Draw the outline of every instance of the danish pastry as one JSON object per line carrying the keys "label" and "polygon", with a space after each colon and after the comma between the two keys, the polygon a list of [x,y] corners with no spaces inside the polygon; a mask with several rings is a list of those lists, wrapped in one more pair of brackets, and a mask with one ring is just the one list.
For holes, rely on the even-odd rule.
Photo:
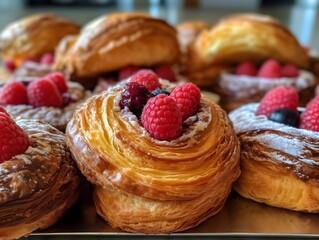
{"label": "danish pastry", "polygon": [[[79,191],[80,174],[65,144],[65,136],[58,130],[49,125],[37,120],[17,119],[16,123],[26,133],[30,145],[25,152],[0,162],[0,239],[15,239],[25,236],[38,229],[46,228],[52,225],[59,220],[66,211],[76,201]],[[13,151],[12,147],[9,149],[1,148],[1,155],[6,151]],[[1,129],[1,142],[8,136],[3,135],[3,129]],[[0,159],[3,160],[3,154]],[[2,128],[4,123],[1,123]]]}
{"label": "danish pastry", "polygon": [[0,34],[0,54],[3,58],[12,60],[16,66],[20,66],[23,61],[28,58],[38,59],[47,53],[53,53],[56,47],[62,38],[68,35],[78,34],[80,27],[76,24],[49,13],[42,14],[39,14],[26,17],[8,25]]}
{"label": "danish pastry", "polygon": [[[147,118],[148,110],[144,110],[153,105],[148,103],[158,98],[165,99],[157,101],[157,105],[166,102],[175,105],[171,91],[170,97],[161,94],[149,99],[143,110],[141,118],[143,127],[138,118],[127,107],[120,109],[124,97],[123,92],[129,84],[128,79],[100,94],[92,97],[80,106],[67,126],[67,143],[76,161],[79,168],[89,181],[94,184],[93,194],[97,212],[113,227],[117,227],[130,232],[157,233],[166,233],[182,231],[195,226],[216,213],[222,208],[234,182],[239,175],[239,142],[234,134],[232,126],[226,114],[219,106],[203,97],[199,99],[199,107],[197,113],[185,120],[183,130],[174,140],[160,140],[154,136],[147,130],[145,121],[152,121]],[[164,80],[159,80],[162,90],[173,91],[178,87]],[[177,114],[167,112],[158,122],[169,115],[170,129],[175,127],[173,117]],[[164,129],[164,125],[154,130]],[[130,86],[137,85],[134,81]]]}
{"label": "danish pastry", "polygon": [[319,212],[318,164],[318,141],[319,137],[318,132],[293,127],[269,120],[265,115],[255,115],[259,104],[253,103],[242,106],[229,114],[241,144],[241,175],[234,187],[237,192],[241,195],[252,200],[274,206],[298,211],[311,212]]}
{"label": "danish pastry", "polygon": [[115,13],[108,15],[99,17],[86,25],[78,36],[68,37],[61,42],[56,52],[56,60],[54,68],[67,74],[72,80],[80,82],[84,85],[88,85],[92,81],[91,85],[95,85],[98,77],[106,73],[110,74],[128,66],[143,67],[152,67],[163,64],[172,64],[178,61],[180,53],[175,29],[162,20],[156,19],[146,14],[140,13]]}

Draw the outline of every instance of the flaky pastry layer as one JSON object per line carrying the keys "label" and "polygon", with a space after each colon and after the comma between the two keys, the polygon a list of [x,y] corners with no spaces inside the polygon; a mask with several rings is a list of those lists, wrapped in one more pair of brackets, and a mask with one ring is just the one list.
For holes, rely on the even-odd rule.
{"label": "flaky pastry layer", "polygon": [[230,113],[230,117],[234,125],[235,130],[241,143],[241,175],[234,186],[235,190],[241,195],[247,198],[273,206],[299,211],[312,212],[319,212],[319,176],[318,172],[319,166],[319,147],[318,143],[319,137],[318,133],[306,130],[291,127],[268,120],[265,116],[256,116],[255,114],[258,104],[248,104]]}
{"label": "flaky pastry layer", "polygon": [[[239,175],[239,142],[234,134],[232,126],[225,112],[217,105],[202,97],[201,107],[197,115],[189,119],[189,125],[180,138],[170,142],[153,139],[140,124],[135,115],[127,113],[127,109],[121,110],[118,105],[123,86],[119,85],[101,94],[91,98],[79,107],[67,127],[67,143],[80,169],[90,182],[96,185],[95,195],[95,201],[98,212],[113,226],[122,228],[127,231],[152,233],[180,231],[195,226],[221,209],[231,189],[232,184]],[[189,210],[191,204],[194,211]],[[170,84],[164,80],[162,83]],[[185,217],[187,211],[189,216]]]}

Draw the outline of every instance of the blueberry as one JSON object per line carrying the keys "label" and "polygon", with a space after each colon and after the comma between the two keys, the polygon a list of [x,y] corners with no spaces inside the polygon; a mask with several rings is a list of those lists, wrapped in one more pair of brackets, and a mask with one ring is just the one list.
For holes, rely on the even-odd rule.
{"label": "blueberry", "polygon": [[169,96],[170,94],[171,93],[163,89],[157,89],[151,92],[151,97],[154,97],[160,94],[164,94]]}
{"label": "blueberry", "polygon": [[298,127],[299,125],[299,123],[300,117],[298,112],[288,109],[278,109],[271,113],[269,120],[271,120],[275,122],[282,123],[286,125],[294,127]]}

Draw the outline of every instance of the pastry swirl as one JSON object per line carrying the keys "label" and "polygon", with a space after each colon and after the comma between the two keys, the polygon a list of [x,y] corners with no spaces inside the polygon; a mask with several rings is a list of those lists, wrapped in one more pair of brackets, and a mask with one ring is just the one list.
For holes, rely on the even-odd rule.
{"label": "pastry swirl", "polygon": [[78,171],[65,144],[65,137],[61,132],[49,125],[35,120],[17,119],[16,123],[29,135],[30,145],[26,152],[15,157],[0,164],[0,235],[1,239],[9,239],[21,237],[37,229],[45,228],[55,223],[72,204],[76,201],[78,194],[78,188],[80,179]]}
{"label": "pastry swirl", "polygon": [[31,57],[40,58],[44,53],[53,52],[61,39],[66,36],[76,34],[79,32],[80,28],[77,24],[73,23],[49,13],[44,13],[27,17],[10,24],[4,29],[0,35],[0,54],[3,58],[7,58],[15,61],[16,65],[20,65],[26,57]]}
{"label": "pastry swirl", "polygon": [[306,130],[291,127],[268,120],[266,116],[256,116],[255,114],[258,104],[248,104],[230,113],[230,117],[233,122],[235,130],[241,142],[241,167],[242,173],[234,187],[238,193],[247,198],[270,205],[299,211],[312,212],[319,212],[319,175],[318,171],[319,167],[318,156],[319,156],[318,133]]}
{"label": "pastry swirl", "polygon": [[[239,154],[239,144],[226,114],[219,106],[202,97],[201,106],[198,114],[190,118],[184,123],[188,126],[181,137],[169,142],[156,140],[140,125],[136,117],[128,111],[120,109],[119,102],[123,85],[119,85],[91,98],[79,107],[67,127],[67,143],[82,173],[95,185],[94,196],[97,212],[114,227],[119,227],[126,231],[152,233],[181,231],[197,225],[209,217],[217,213],[222,207],[231,189],[232,182],[236,180],[240,172],[238,160]],[[169,83],[161,80],[162,88],[172,87]]]}

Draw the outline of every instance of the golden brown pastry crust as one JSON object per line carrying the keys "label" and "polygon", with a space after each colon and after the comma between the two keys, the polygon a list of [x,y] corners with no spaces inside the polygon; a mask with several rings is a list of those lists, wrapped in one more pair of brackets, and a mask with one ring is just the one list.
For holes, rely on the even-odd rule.
{"label": "golden brown pastry crust", "polygon": [[318,171],[319,167],[318,156],[319,158],[318,145],[318,133],[306,130],[294,128],[270,121],[264,116],[255,116],[255,112],[259,104],[249,104],[238,109],[229,114],[234,126],[235,130],[241,142],[241,175],[234,186],[235,190],[241,195],[252,200],[274,206],[298,211],[311,212],[319,212],[319,176]]}
{"label": "golden brown pastry crust", "polygon": [[19,119],[15,121],[27,134],[31,144],[25,153],[16,156],[0,164],[0,239],[9,239],[18,238],[27,235],[33,231],[49,227],[62,217],[64,213],[76,200],[79,193],[78,188],[80,179],[80,175],[65,144],[65,136],[61,132],[49,125],[39,121]]}
{"label": "golden brown pastry crust", "polygon": [[239,63],[245,60],[249,60],[256,63],[260,63],[268,59],[276,59],[283,63],[290,63],[302,68],[309,68],[309,57],[302,47],[288,29],[271,17],[263,15],[251,14],[232,15],[222,20],[207,31],[202,31],[195,41],[194,46],[196,52],[202,60],[208,63],[227,64]]}
{"label": "golden brown pastry crust", "polygon": [[93,21],[83,28],[80,35],[74,38],[69,38],[61,43],[56,53],[56,58],[55,69],[60,70],[71,76],[72,79],[87,77],[93,77],[100,74],[118,70],[129,65],[143,66],[147,67],[162,64],[171,64],[177,61],[180,53],[175,29],[170,26],[164,21],[153,18],[147,14],[139,13],[114,13],[109,15],[101,17]]}
{"label": "golden brown pastry crust", "polygon": [[25,58],[30,57],[40,58],[44,53],[52,53],[62,38],[68,35],[78,34],[80,29],[79,25],[73,23],[49,13],[44,13],[30,16],[17,21],[7,26],[0,34],[0,55],[4,58],[11,59],[19,66]]}
{"label": "golden brown pastry crust", "polygon": [[[96,185],[94,192],[94,199],[98,213],[114,227],[119,227],[126,231],[152,233],[171,232],[180,231],[193,227],[219,211],[222,207],[231,189],[232,182],[238,177],[239,173],[238,159],[239,155],[239,143],[234,134],[232,126],[225,112],[217,105],[202,97],[201,108],[195,120],[181,137],[171,142],[154,140],[139,124],[136,117],[120,109],[118,105],[121,91],[124,85],[120,85],[99,95],[93,97],[80,106],[67,127],[67,142],[79,168],[89,181]],[[165,80],[162,83],[169,84]]]}

